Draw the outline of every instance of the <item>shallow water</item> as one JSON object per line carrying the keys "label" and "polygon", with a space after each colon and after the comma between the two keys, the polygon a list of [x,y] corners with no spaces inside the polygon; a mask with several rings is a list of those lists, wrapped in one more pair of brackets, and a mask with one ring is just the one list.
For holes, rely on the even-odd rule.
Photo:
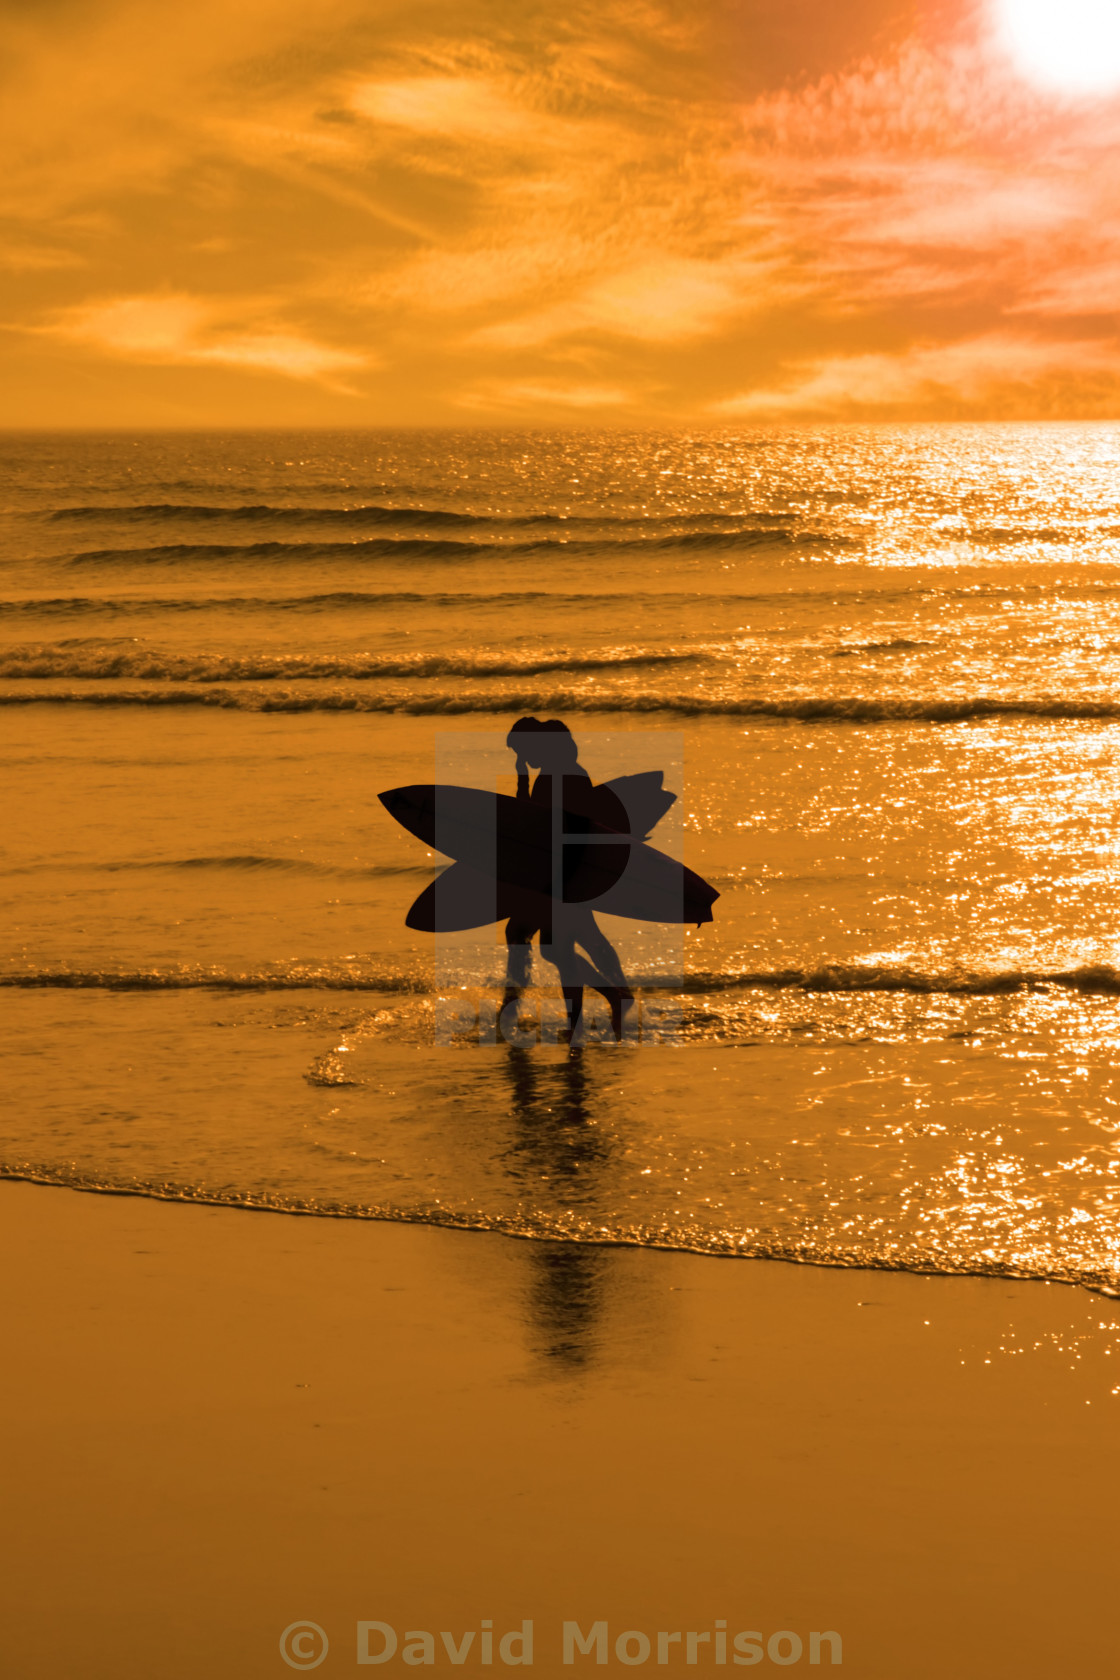
{"label": "shallow water", "polygon": [[[306,434],[6,437],[0,580],[0,695],[7,816],[0,848],[6,1022],[0,1170],[52,1180],[316,1211],[436,1220],[545,1236],[940,1270],[1012,1272],[1120,1288],[1113,1063],[1120,1038],[1120,873],[1114,820],[1120,716],[1120,428],[1103,425],[906,427],[684,435]],[[635,923],[609,922],[628,970],[645,986],[640,1040],[615,1047],[593,1000],[582,1049],[556,1046],[557,1002],[546,983],[513,1046],[491,1028],[504,951],[493,927],[451,952],[405,930],[403,916],[440,861],[391,822],[374,797],[382,788],[429,779],[483,730],[503,734],[520,712],[568,717],[592,776],[615,775],[628,746],[679,777],[685,860],[720,889],[714,923],[666,945]],[[456,961],[470,985],[447,1044],[447,1000]]]}

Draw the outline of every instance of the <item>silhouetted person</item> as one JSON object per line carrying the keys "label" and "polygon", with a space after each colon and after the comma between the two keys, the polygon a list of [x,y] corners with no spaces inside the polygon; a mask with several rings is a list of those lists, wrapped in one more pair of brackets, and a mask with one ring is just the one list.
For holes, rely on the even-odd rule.
{"label": "silhouetted person", "polygon": [[[501,1012],[516,1004],[529,979],[532,938],[539,933],[542,956],[558,969],[567,1013],[567,1038],[571,1038],[580,1024],[585,986],[598,990],[607,1002],[616,1039],[622,1038],[625,1012],[634,1002],[617,954],[586,904],[563,902],[564,861],[554,851],[552,893],[547,922],[514,917],[507,924],[507,977]],[[624,805],[611,788],[594,786],[588,773],[578,762],[578,749],[569,729],[559,720],[540,721],[532,717],[517,720],[506,740],[516,755],[517,797],[554,812],[553,847],[566,834],[575,837],[583,820],[625,834],[631,826]],[[530,790],[530,769],[538,769],[537,779]]]}
{"label": "silhouetted person", "polygon": [[399,786],[377,796],[393,818],[424,844],[454,860],[417,897],[406,915],[406,927],[449,935],[505,921],[509,960],[502,1011],[515,1006],[530,976],[530,943],[539,933],[542,956],[558,970],[567,1013],[565,1038],[570,1041],[580,1023],[584,989],[589,985],[607,1000],[615,1038],[622,1039],[625,1017],[634,1000],[614,948],[595,921],[593,904],[633,920],[673,924],[710,922],[718,892],[680,862],[646,844],[652,831],[677,797],[664,789],[662,771],[635,772],[596,787],[578,761],[577,745],[562,721],[522,718],[506,738],[517,759],[517,798],[450,784]]}

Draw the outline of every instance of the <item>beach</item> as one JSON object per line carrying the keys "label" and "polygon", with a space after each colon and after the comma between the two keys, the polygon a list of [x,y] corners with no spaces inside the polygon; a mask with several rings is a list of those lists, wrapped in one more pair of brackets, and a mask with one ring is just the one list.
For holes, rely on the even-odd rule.
{"label": "beach", "polygon": [[[288,1217],[7,1183],[0,1187],[6,1365],[3,1399],[10,1557],[4,1576],[5,1672],[17,1680],[175,1680],[192,1674],[234,1680],[286,1673],[277,1642],[294,1621],[314,1621],[329,1637],[323,1675],[354,1669],[358,1621],[381,1622],[398,1632],[401,1650],[383,1669],[401,1671],[407,1631],[439,1633],[534,1628],[534,1668],[545,1676],[598,1666],[591,1655],[562,1663],[562,1623],[607,1621],[611,1645],[625,1631],[795,1632],[808,1668],[810,1632],[839,1632],[845,1673],[871,1680],[1028,1680],[1061,1672],[1101,1677],[1111,1670],[1118,1314],[1101,1297],[1057,1284],[832,1269],[618,1248],[589,1250],[411,1225]],[[683,1646],[669,1646],[669,1666],[687,1666]],[[715,1662],[710,1643],[697,1645],[697,1666]]]}
{"label": "beach", "polygon": [[[1115,1074],[1120,963],[1117,432],[1089,425],[733,429],[705,434],[279,433],[7,436],[0,614],[4,774],[0,1211],[7,1334],[5,1668],[21,1680],[244,1680],[301,1669],[530,1666],[548,1677],[583,1667],[839,1667],[870,1680],[1013,1680],[1110,1673],[1120,1267]],[[719,893],[700,928],[601,913],[636,999],[636,1029],[616,1044],[602,997],[591,993],[575,1043],[557,1042],[557,973],[537,954],[514,1034],[497,1023],[507,952],[500,923],[424,935],[405,921],[449,861],[391,817],[381,793],[447,783],[491,798],[516,786],[508,729],[523,714],[566,723],[594,785],[650,776],[674,797],[650,838]]]}
{"label": "beach", "polygon": [[1120,1349],[1120,500],[1120,0],[607,0],[568,6],[93,0],[16,0],[0,10],[5,76],[0,429],[0,1680],[271,1680],[368,1672],[844,1674],[855,1680],[1116,1680]]}
{"label": "beach", "polygon": [[5,78],[0,416],[0,1680],[262,1680],[377,1672],[833,1672],[864,1680],[1115,1680],[1120,1383],[1120,256],[1120,0],[759,0],[482,6],[25,0],[0,10]]}

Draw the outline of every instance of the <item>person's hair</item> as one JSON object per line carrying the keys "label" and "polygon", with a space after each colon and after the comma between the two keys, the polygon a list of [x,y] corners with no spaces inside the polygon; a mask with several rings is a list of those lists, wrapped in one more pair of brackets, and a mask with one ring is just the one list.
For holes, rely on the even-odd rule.
{"label": "person's hair", "polygon": [[570,731],[564,723],[558,720],[541,721],[534,717],[523,717],[515,722],[507,737],[507,746],[516,751],[520,745],[515,737],[529,733],[562,733],[570,736]]}

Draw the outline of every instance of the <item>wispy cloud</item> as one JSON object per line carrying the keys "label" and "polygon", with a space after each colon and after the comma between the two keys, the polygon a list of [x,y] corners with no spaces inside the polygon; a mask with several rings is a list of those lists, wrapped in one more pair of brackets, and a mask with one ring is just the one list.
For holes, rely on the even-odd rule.
{"label": "wispy cloud", "polygon": [[790,364],[787,382],[775,387],[749,390],[713,403],[712,412],[721,416],[754,419],[783,417],[808,418],[884,417],[903,411],[910,415],[943,413],[979,408],[996,417],[1019,418],[1063,412],[1095,416],[1112,411],[1120,397],[1120,349],[1110,340],[1048,342],[1006,333],[994,333],[948,343],[915,345],[895,354],[874,353],[826,357]]}
{"label": "wispy cloud", "polygon": [[588,335],[672,345],[711,336],[733,318],[740,319],[760,302],[770,302],[772,274],[763,262],[700,261],[679,257],[667,260],[640,261],[599,279],[543,311],[510,317],[475,332],[472,342],[478,346],[515,350]]}
{"label": "wispy cloud", "polygon": [[480,381],[458,394],[457,403],[463,409],[498,415],[513,413],[523,416],[526,412],[549,413],[553,411],[590,414],[621,409],[633,410],[641,406],[640,394],[618,387],[589,384],[566,383],[559,379],[545,379],[538,382],[494,379]]}
{"label": "wispy cloud", "polygon": [[16,273],[40,273],[53,270],[70,269],[84,266],[84,259],[72,250],[26,240],[15,240],[0,246],[0,268]]}
{"label": "wispy cloud", "polygon": [[87,303],[59,311],[54,318],[36,329],[40,334],[107,354],[151,365],[216,365],[319,382],[341,391],[351,389],[340,382],[340,376],[368,366],[370,357],[323,344],[310,337],[275,328],[248,331],[229,326],[230,303],[179,294],[118,297]]}
{"label": "wispy cloud", "polygon": [[386,81],[371,80],[357,83],[348,94],[352,110],[379,123],[455,141],[482,141],[489,149],[511,142],[540,142],[540,116],[530,106],[514,101],[498,79],[467,74],[418,76]]}

